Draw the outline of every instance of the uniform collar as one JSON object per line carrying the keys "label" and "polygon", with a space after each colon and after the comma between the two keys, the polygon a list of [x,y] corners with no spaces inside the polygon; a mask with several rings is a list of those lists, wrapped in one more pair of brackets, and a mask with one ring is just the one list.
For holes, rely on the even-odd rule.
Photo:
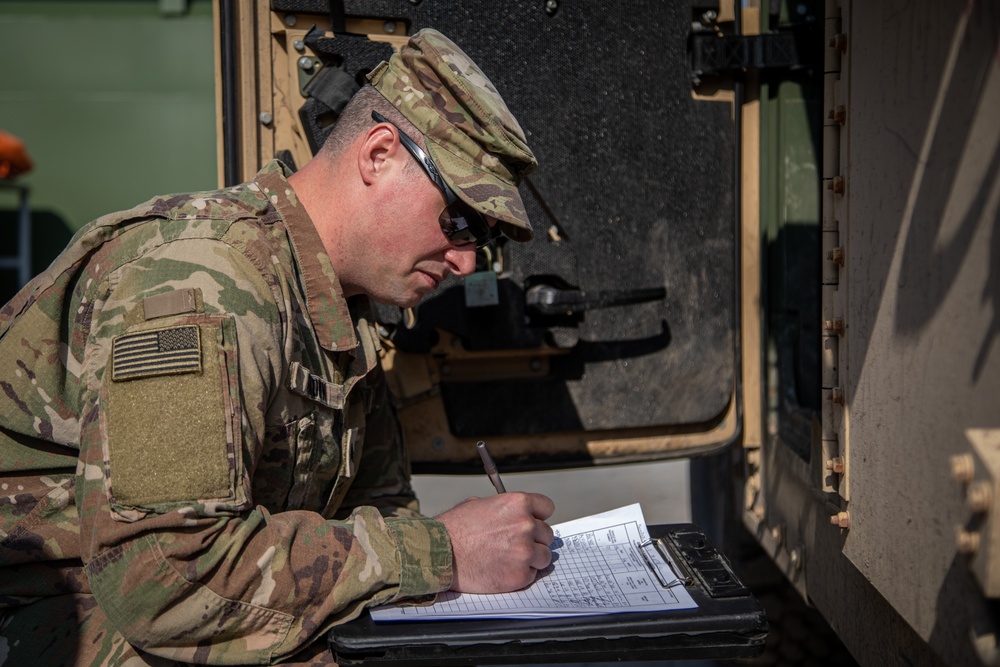
{"label": "uniform collar", "polygon": [[277,160],[272,160],[256,176],[254,181],[284,221],[291,243],[293,257],[299,268],[299,279],[305,292],[306,308],[319,342],[326,349],[333,351],[344,351],[354,349],[359,345],[350,308],[316,228],[287,179],[293,172]]}

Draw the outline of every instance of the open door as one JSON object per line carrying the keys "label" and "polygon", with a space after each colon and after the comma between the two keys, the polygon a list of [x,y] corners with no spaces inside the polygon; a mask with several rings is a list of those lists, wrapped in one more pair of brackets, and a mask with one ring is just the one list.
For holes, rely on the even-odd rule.
{"label": "open door", "polygon": [[[252,177],[262,163],[276,156],[294,169],[309,160],[366,74],[421,28],[434,27],[457,42],[491,79],[522,126],[541,167],[524,182],[521,193],[536,234],[531,243],[500,242],[479,252],[475,274],[446,282],[415,309],[379,308],[386,368],[415,472],[482,471],[475,443],[482,438],[506,471],[638,461],[707,453],[744,440],[743,415],[752,415],[752,442],[759,444],[760,389],[745,403],[741,386],[760,387],[759,228],[741,229],[741,212],[756,207],[756,189],[741,197],[744,166],[739,158],[740,86],[726,92],[727,69],[694,68],[695,35],[706,38],[704,53],[726,56],[738,27],[732,8],[647,0],[622,5],[544,1],[433,0],[223,0],[218,4],[222,180],[229,185]],[[763,651],[768,628],[763,610],[701,528],[688,525],[651,527],[659,545],[670,534],[687,536],[664,547],[678,567],[674,584],[683,582],[699,606],[683,612],[535,620],[529,626],[497,621],[375,626],[367,614],[331,632],[331,646],[341,664],[463,664],[753,657]],[[754,353],[744,366],[740,341],[749,338]]]}
{"label": "open door", "polygon": [[419,29],[433,26],[459,43],[490,77],[521,124],[541,166],[521,187],[536,238],[527,245],[506,241],[480,253],[475,276],[451,280],[415,309],[380,308],[389,373],[415,469],[424,472],[480,466],[474,443],[483,438],[507,470],[644,460],[707,452],[734,442],[741,434],[737,200],[732,103],[694,98],[686,44],[693,21],[722,22],[718,11],[690,3],[647,0],[627,4],[466,0],[348,0],[248,0],[219,3],[222,179],[231,184],[251,177],[265,160],[277,156],[293,167],[307,161],[364,75]]}

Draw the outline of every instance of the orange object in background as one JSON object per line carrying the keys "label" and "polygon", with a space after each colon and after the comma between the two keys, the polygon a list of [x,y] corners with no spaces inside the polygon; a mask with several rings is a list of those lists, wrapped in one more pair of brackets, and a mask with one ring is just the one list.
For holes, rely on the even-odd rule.
{"label": "orange object in background", "polygon": [[10,134],[0,130],[0,179],[12,179],[29,171],[33,168],[33,164],[24,144],[21,140]]}

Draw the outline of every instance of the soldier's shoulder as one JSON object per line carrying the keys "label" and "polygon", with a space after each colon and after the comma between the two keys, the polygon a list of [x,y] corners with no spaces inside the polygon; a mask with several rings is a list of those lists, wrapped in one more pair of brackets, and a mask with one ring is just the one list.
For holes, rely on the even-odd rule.
{"label": "soldier's shoulder", "polygon": [[223,222],[234,222],[244,220],[256,220],[266,212],[270,203],[255,182],[251,182],[231,187],[214,190],[156,196],[131,210],[142,217],[158,218],[166,220],[195,221],[213,220]]}
{"label": "soldier's shoulder", "polygon": [[257,185],[252,182],[223,189],[156,196],[129,209],[109,214],[95,220],[80,230],[76,242],[86,248],[107,246],[111,249],[131,248],[128,252],[115,253],[124,261],[130,261],[164,244],[189,239],[209,239],[231,244],[233,239],[239,239],[239,245],[245,244],[248,239],[266,238],[267,234],[260,223],[267,215],[270,204]]}

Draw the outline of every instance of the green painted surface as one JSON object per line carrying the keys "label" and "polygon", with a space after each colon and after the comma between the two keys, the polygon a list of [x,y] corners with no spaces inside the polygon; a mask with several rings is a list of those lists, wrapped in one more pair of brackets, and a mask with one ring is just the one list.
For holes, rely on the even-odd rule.
{"label": "green painted surface", "polygon": [[[761,83],[760,102],[761,235],[766,247],[763,271],[765,285],[768,346],[767,372],[769,421],[778,428],[778,437],[805,459],[809,460],[812,419],[818,417],[820,390],[821,208],[822,74],[802,71],[785,75],[784,80],[766,79]],[[813,0],[797,2],[780,1],[779,21],[822,16],[822,4]],[[762,15],[767,16],[772,3],[762,4]],[[775,30],[778,25],[768,25],[766,29]]]}
{"label": "green painted surface", "polygon": [[[25,141],[36,167],[19,181],[31,186],[31,207],[35,217],[33,271],[39,271],[60,251],[72,232],[98,215],[131,206],[155,194],[216,187],[215,109],[213,31],[210,0],[193,0],[184,14],[172,15],[155,0],[49,2],[45,0],[18,1],[4,0],[0,2],[0,62],[6,63],[0,82],[0,128]],[[9,229],[13,222],[15,202],[13,196],[0,196],[0,224]],[[17,237],[5,231],[0,237],[0,254],[13,254]],[[0,276],[0,301],[11,296],[11,280]]]}

